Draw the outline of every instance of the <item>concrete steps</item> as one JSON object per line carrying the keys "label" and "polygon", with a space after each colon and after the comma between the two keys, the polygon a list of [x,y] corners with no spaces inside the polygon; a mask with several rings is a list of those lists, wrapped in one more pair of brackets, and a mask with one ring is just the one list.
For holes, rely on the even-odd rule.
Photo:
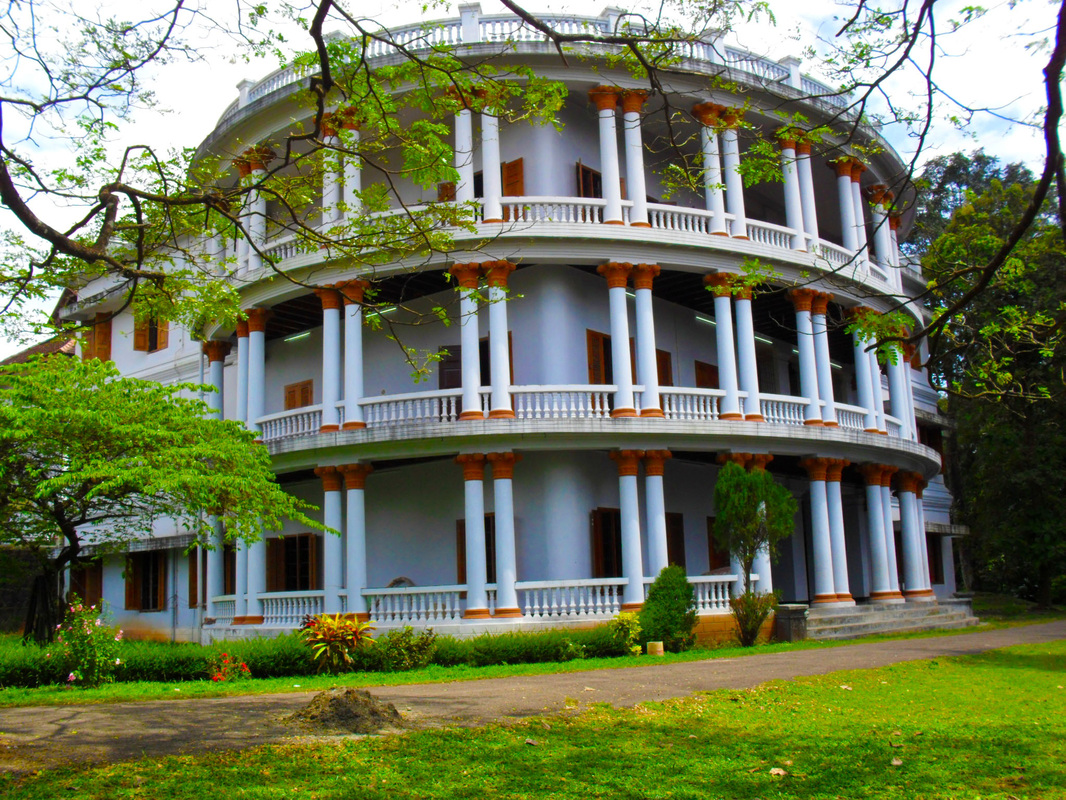
{"label": "concrete steps", "polygon": [[821,640],[851,639],[874,634],[904,633],[965,628],[979,624],[979,620],[973,616],[969,599],[954,599],[937,602],[893,604],[861,604],[853,607],[829,608],[815,606],[809,609],[806,624],[807,638]]}

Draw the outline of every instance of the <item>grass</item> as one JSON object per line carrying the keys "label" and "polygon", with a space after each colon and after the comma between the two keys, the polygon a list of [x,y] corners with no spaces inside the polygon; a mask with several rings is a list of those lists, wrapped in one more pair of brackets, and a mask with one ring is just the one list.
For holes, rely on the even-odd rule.
{"label": "grass", "polygon": [[631,798],[859,798],[1066,798],[1066,642],[1014,647],[970,657],[926,661],[770,683],[749,691],[725,690],[621,711],[599,705],[580,715],[474,729],[423,731],[400,736],[265,747],[249,751],[148,759],[87,769],[66,769],[24,778],[0,777],[0,794],[23,800],[73,795],[83,798],[167,797],[173,800],[210,796],[271,800],[290,797],[341,798]]}

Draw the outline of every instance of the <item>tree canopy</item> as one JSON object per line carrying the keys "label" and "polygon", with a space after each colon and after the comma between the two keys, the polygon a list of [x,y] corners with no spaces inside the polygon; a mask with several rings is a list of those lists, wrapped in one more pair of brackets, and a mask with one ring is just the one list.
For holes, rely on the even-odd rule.
{"label": "tree canopy", "polygon": [[123,552],[133,538],[152,535],[156,522],[168,517],[180,532],[192,534],[199,543],[212,547],[213,517],[223,521],[226,538],[253,541],[290,518],[318,530],[324,527],[303,514],[308,507],[275,483],[266,449],[253,443],[255,435],[236,422],[210,418],[207,405],[195,396],[201,387],[182,384],[166,386],[153,382],[120,377],[111,363],[54,356],[0,368],[0,542],[35,554],[52,596],[37,598],[49,604],[55,599],[56,575],[92,544],[95,553]]}

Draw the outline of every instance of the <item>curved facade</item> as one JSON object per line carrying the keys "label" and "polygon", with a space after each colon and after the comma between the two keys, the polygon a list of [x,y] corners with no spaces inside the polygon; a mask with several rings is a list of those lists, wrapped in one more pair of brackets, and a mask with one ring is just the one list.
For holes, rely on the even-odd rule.
{"label": "curved facade", "polygon": [[[286,529],[250,546],[188,555],[165,525],[134,559],[123,584],[121,562],[105,562],[102,587],[124,628],[193,637],[293,628],[309,612],[367,614],[379,624],[424,624],[458,632],[601,618],[642,603],[646,584],[668,563],[683,564],[695,585],[701,615],[725,615],[737,571],[712,545],[713,483],[723,461],[768,470],[801,501],[794,537],[756,564],[759,588],[779,590],[785,602],[837,605],[929,602],[954,592],[947,496],[941,479],[936,395],[908,355],[882,365],[845,326],[850,315],[892,311],[923,287],[920,271],[899,258],[900,219],[886,212],[902,163],[872,128],[858,131],[879,153],[863,163],[843,147],[823,157],[791,132],[779,137],[783,181],[743,187],[739,172],[754,129],[773,134],[782,108],[822,123],[840,111],[840,101],[787,58],[777,62],[728,48],[696,45],[665,87],[672,106],[689,110],[679,147],[704,163],[704,191],[668,194],[659,177],[676,154],[661,145],[666,128],[632,78],[590,55],[565,69],[554,49],[510,17],[485,17],[469,6],[461,18],[436,25],[431,36],[471,54],[488,54],[508,40],[508,55],[567,84],[561,128],[504,122],[488,111],[462,110],[451,121],[458,182],[428,189],[397,182],[394,207],[447,198],[477,204],[474,230],[456,230],[451,250],[361,270],[321,249],[310,252],[273,227],[267,201],[254,199],[245,215],[258,248],[298,282],[275,279],[255,248],[213,240],[207,245],[232,258],[247,319],[234,330],[212,329],[205,344],[162,322],[139,327],[124,313],[96,331],[91,355],[107,353],[125,373],[163,381],[204,379],[219,388],[214,408],[257,429],[287,490],[320,507],[323,521],[343,537]],[[265,167],[264,147],[292,131],[298,77],[284,70],[242,89],[200,152],[230,158],[245,176]],[[350,157],[327,169],[315,211],[327,219],[358,211],[341,201],[374,177]],[[69,312],[86,320],[118,303],[102,286],[88,286]],[[438,355],[417,384],[403,348]],[[755,258],[773,274],[752,292],[743,278]],[[733,92],[712,89],[707,75],[728,70]],[[392,33],[416,48],[422,27]],[[609,15],[562,24],[609,27]],[[377,43],[381,64],[394,56]],[[454,325],[436,319],[443,307]]]}

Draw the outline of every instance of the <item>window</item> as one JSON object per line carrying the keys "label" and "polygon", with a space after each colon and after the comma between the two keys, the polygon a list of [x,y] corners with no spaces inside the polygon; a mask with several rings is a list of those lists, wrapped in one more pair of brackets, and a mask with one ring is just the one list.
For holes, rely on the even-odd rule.
{"label": "window", "polygon": [[318,562],[318,536],[311,533],[267,539],[267,592],[310,591],[320,589]]}
{"label": "window", "polygon": [[683,519],[683,515],[676,512],[666,512],[667,545],[667,558],[668,564],[686,567],[685,542]]}
{"label": "window", "polygon": [[713,573],[720,570],[730,571],[731,566],[731,562],[729,553],[718,546],[714,534],[715,517],[707,517],[707,536],[709,560],[708,572]]}
{"label": "window", "polygon": [[284,409],[286,411],[313,405],[314,399],[313,380],[308,380],[291,384],[284,386]]}
{"label": "window", "polygon": [[437,187],[437,202],[450,202],[456,200],[456,186],[455,182],[448,181],[446,182],[439,183]]}
{"label": "window", "polygon": [[226,595],[232,595],[236,593],[236,546],[231,543],[223,544],[223,549],[222,554],[223,558],[224,582],[223,593]]}
{"label": "window", "polygon": [[718,366],[697,360],[695,362],[695,378],[696,388],[707,389],[720,389]]}
{"label": "window", "polygon": [[577,182],[577,196],[584,198],[603,198],[602,185],[602,177],[600,173],[578,162],[576,166]]}
{"label": "window", "polygon": [[592,512],[591,521],[592,572],[594,578],[622,577],[623,569],[621,543],[620,510],[611,508],[597,508]]}
{"label": "window", "polygon": [[135,323],[134,334],[134,350],[151,353],[168,348],[168,322],[153,316]]}
{"label": "window", "polygon": [[917,428],[918,442],[936,451],[941,456],[941,473],[945,472],[947,465],[947,460],[945,455],[942,430],[939,427],[918,423]]}
{"label": "window", "polygon": [[609,335],[587,329],[588,380],[590,385],[604,385],[613,383],[612,355],[611,350],[611,339]]}
{"label": "window", "polygon": [[[437,369],[439,390],[462,388],[461,345],[456,344],[438,348],[438,352],[447,352],[438,363]],[[483,386],[491,386],[492,380],[489,338],[485,337],[479,340],[479,365],[481,382]],[[514,365],[512,336],[509,330],[508,338],[510,377],[510,383],[514,384]]]}
{"label": "window", "polygon": [[510,162],[506,162],[502,164],[502,185],[503,195],[509,197],[517,197],[525,195],[524,182],[524,174],[523,159],[519,158]]}
{"label": "window", "polygon": [[[485,513],[485,539],[486,583],[496,583],[495,519],[493,513]],[[465,584],[467,580],[466,565],[466,542],[465,519],[456,520],[456,551],[457,555],[456,570],[458,584]]]}
{"label": "window", "polygon": [[77,594],[86,604],[95,605],[99,604],[102,598],[102,579],[103,575],[102,562],[97,559],[88,561],[79,561],[71,566],[69,577],[69,594]]}
{"label": "window", "polygon": [[926,544],[928,557],[929,575],[931,585],[943,584],[945,580],[944,575],[943,550],[941,546],[941,537],[931,534],[926,534]]}
{"label": "window", "polygon": [[160,611],[166,608],[166,551],[155,550],[128,554],[125,581],[125,608],[129,610],[150,611]]}

